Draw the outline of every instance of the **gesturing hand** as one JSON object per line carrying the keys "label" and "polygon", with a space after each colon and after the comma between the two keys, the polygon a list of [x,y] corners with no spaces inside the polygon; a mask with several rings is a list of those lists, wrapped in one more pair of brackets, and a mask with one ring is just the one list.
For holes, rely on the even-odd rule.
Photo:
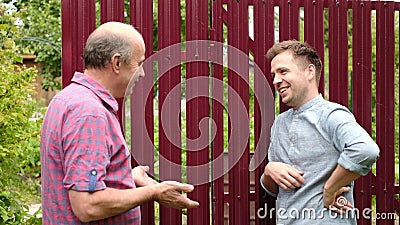
{"label": "gesturing hand", "polygon": [[305,173],[301,171],[300,171],[293,167],[287,164],[279,162],[269,162],[265,168],[264,173],[266,175],[272,178],[277,185],[286,190],[291,189],[298,188],[302,185],[306,183],[305,179],[301,176]]}
{"label": "gesturing hand", "polygon": [[176,209],[191,208],[195,208],[199,206],[199,203],[188,198],[184,195],[180,193],[183,192],[190,192],[194,190],[194,188],[192,185],[179,183],[180,182],[170,181],[165,181],[154,186],[157,189],[155,199],[161,204],[167,207],[176,208]]}
{"label": "gesturing hand", "polygon": [[346,211],[351,210],[353,207],[349,201],[343,196],[341,196],[342,193],[350,191],[350,187],[342,187],[337,191],[333,193],[328,192],[325,188],[323,194],[323,196],[324,206],[335,212],[342,214],[346,213]]}
{"label": "gesturing hand", "polygon": [[147,175],[147,172],[149,172],[149,167],[147,166],[138,166],[132,169],[132,175],[136,186],[146,186],[151,184],[155,184],[158,183]]}

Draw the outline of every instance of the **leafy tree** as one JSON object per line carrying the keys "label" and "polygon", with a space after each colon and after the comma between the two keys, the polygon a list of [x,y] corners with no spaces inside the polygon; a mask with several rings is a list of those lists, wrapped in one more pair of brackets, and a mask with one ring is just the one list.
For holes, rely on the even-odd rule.
{"label": "leafy tree", "polygon": [[17,26],[15,26],[17,14],[11,14],[7,13],[4,7],[0,4],[0,224],[29,224],[33,223],[34,218],[28,220],[27,207],[21,199],[19,187],[23,190],[30,189],[26,181],[34,170],[36,174],[40,173],[40,157],[39,142],[40,120],[31,120],[35,110],[34,106],[34,102],[31,97],[34,92],[34,82],[38,72],[33,68],[28,68],[17,66],[16,63],[22,63],[22,58],[18,53],[18,48],[13,39],[20,37],[20,32]]}
{"label": "leafy tree", "polygon": [[38,0],[14,0],[8,2],[13,3],[19,13],[19,18],[21,21],[21,33],[25,35],[15,39],[16,43],[19,45],[21,53],[26,54],[33,54],[37,57],[35,61],[41,65],[40,75],[44,78],[42,84],[43,90],[48,90],[61,89],[61,84],[60,79],[56,79],[61,76],[61,1],[57,0],[50,0],[46,1]]}

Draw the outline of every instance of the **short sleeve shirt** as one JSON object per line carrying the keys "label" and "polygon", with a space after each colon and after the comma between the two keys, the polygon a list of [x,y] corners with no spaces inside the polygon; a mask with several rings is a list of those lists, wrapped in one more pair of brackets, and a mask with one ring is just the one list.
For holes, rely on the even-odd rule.
{"label": "short sleeve shirt", "polygon": [[[75,73],[72,83],[55,96],[49,105],[42,127],[41,140],[42,186],[42,204],[43,224],[82,224],[72,211],[68,195],[69,190],[93,192],[107,188],[124,189],[136,188],[131,173],[131,156],[121,130],[117,116],[118,104],[114,97],[102,86],[92,78],[81,73]],[[131,224],[136,225],[140,224],[140,208],[136,207],[123,214],[86,224]]]}

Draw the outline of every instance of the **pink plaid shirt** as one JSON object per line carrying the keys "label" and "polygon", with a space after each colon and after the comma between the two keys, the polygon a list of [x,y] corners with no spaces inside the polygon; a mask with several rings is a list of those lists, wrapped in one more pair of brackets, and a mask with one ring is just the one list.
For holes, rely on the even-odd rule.
{"label": "pink plaid shirt", "polygon": [[[42,192],[42,204],[43,224],[82,224],[72,211],[68,195],[68,189],[92,192],[105,189],[107,187],[119,189],[135,188],[131,172],[131,157],[124,138],[122,134],[117,116],[118,104],[111,94],[93,79],[81,73],[75,73],[71,84],[54,97],[48,108],[43,122],[41,138]],[[137,207],[127,212],[110,218],[89,223],[87,224],[127,224],[140,225],[140,208]]]}

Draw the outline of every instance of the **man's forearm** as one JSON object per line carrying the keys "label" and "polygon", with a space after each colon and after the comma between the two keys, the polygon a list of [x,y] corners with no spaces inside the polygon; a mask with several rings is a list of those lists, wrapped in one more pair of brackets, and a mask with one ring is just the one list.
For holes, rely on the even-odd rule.
{"label": "man's forearm", "polygon": [[69,196],[71,203],[72,209],[75,214],[82,222],[86,222],[98,220],[118,215],[127,211],[143,203],[154,199],[154,192],[152,187],[147,187],[143,188],[139,188],[120,190],[111,188],[107,188],[103,190],[94,192],[93,193],[76,191],[72,190],[69,191]]}
{"label": "man's forearm", "polygon": [[70,202],[74,213],[82,222],[87,222],[102,219],[121,214],[141,204],[154,200],[167,207],[178,209],[191,208],[195,208],[199,206],[199,203],[188,198],[181,192],[190,192],[194,190],[194,186],[189,184],[185,184],[174,181],[164,181],[164,182],[136,188],[120,190],[112,188],[107,188],[93,193],[70,190],[69,193]]}
{"label": "man's forearm", "polygon": [[355,180],[360,177],[360,174],[348,170],[344,168],[340,165],[338,165],[325,184],[324,188],[324,192],[331,194],[336,192],[341,188],[349,184],[354,180]]}

